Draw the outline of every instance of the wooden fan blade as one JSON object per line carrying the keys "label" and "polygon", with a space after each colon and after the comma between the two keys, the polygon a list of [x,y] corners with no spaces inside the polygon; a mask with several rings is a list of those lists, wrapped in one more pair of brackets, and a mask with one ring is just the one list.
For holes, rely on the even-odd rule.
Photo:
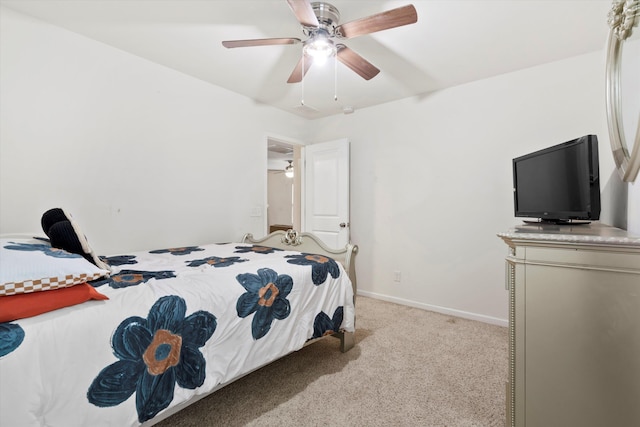
{"label": "wooden fan blade", "polygon": [[397,27],[415,23],[417,22],[417,13],[414,5],[409,5],[398,8],[349,22],[341,25],[336,28],[335,32],[344,38],[351,38],[384,30]]}
{"label": "wooden fan blade", "polygon": [[318,27],[319,23],[311,5],[309,0],[287,0],[288,3],[291,9],[300,23],[301,24],[306,27]]}
{"label": "wooden fan blade", "polygon": [[358,74],[366,80],[369,80],[377,75],[380,71],[379,69],[352,50],[343,45],[337,45],[338,50],[337,55],[338,60]]}
{"label": "wooden fan blade", "polygon": [[237,40],[223,41],[222,45],[227,48],[249,47],[256,46],[279,45],[297,44],[301,42],[301,40],[297,38],[266,38],[264,39],[255,39]]}
{"label": "wooden fan blade", "polygon": [[[307,73],[313,62],[313,58],[305,54],[304,58],[304,62],[302,58],[301,58],[294,69],[286,83],[298,83],[302,81],[303,76]],[[303,61],[304,63],[304,72],[303,69]]]}

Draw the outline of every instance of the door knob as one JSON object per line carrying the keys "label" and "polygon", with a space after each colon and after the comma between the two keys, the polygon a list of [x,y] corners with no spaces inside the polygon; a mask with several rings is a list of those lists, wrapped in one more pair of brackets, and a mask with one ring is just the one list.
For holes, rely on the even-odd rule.
{"label": "door knob", "polygon": [[339,224],[340,228],[345,228],[350,224],[346,223],[343,222]]}

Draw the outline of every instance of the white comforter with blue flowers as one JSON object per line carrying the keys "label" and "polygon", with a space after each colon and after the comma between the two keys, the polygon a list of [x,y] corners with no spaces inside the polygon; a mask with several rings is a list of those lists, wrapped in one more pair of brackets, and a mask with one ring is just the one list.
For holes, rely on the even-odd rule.
{"label": "white comforter with blue flowers", "polygon": [[167,249],[106,258],[113,268],[112,277],[92,284],[110,300],[94,301],[1,325],[0,384],[0,426],[124,426],[152,424],[177,405],[193,400],[232,380],[302,347],[309,339],[339,330],[354,331],[353,291],[350,280],[340,264],[326,257],[235,243]]}

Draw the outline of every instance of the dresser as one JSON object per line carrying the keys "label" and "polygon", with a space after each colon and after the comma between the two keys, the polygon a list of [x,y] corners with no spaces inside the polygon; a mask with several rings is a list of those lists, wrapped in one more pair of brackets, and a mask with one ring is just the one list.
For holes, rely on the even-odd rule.
{"label": "dresser", "polygon": [[498,235],[508,246],[505,271],[509,300],[509,373],[506,393],[507,409],[507,426],[528,427],[640,427],[640,237],[629,235],[626,231],[595,222],[588,225],[521,225]]}

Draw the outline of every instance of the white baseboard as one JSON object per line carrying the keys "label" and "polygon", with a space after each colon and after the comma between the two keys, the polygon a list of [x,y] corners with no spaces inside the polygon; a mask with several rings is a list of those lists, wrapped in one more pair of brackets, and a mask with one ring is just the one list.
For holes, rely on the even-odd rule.
{"label": "white baseboard", "polygon": [[363,296],[386,301],[398,304],[435,312],[442,314],[473,320],[505,327],[508,327],[508,320],[454,309],[428,304],[421,303],[413,301],[381,294],[360,290],[356,293]]}

